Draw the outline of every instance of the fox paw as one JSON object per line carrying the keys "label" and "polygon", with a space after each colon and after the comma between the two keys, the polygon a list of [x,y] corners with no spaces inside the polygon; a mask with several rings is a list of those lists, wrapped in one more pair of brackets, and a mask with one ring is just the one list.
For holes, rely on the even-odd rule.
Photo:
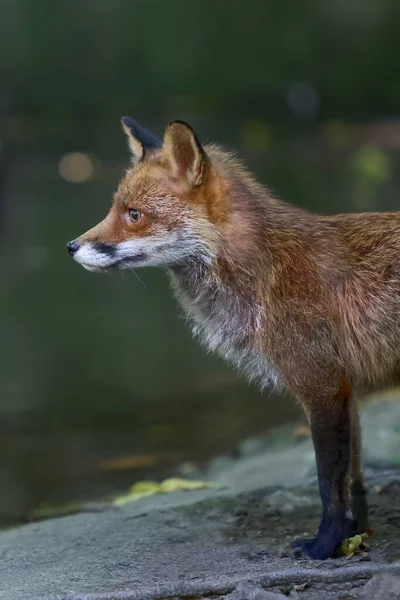
{"label": "fox paw", "polygon": [[328,519],[322,521],[316,538],[295,540],[292,544],[292,557],[297,558],[304,557],[314,559],[322,560],[333,557],[338,556],[338,550],[343,540],[356,534],[356,525],[354,521],[349,519]]}
{"label": "fox paw", "polygon": [[295,540],[292,544],[292,552],[291,554],[293,558],[307,558],[323,560],[337,555],[337,544],[326,544],[326,541],[317,537],[312,539],[303,539]]}

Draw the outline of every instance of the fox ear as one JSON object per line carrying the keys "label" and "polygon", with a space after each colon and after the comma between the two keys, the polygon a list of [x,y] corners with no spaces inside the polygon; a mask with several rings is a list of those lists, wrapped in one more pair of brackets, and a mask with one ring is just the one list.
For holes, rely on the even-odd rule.
{"label": "fox ear", "polygon": [[193,130],[187,123],[177,120],[169,124],[165,133],[163,145],[163,153],[172,168],[174,177],[184,177],[191,186],[197,186],[201,184],[204,174],[207,161],[207,156]]}
{"label": "fox ear", "polygon": [[121,122],[124,130],[127,136],[129,146],[132,156],[132,161],[134,164],[139,162],[144,159],[146,150],[153,150],[159,148],[161,148],[162,144],[161,140],[148,132],[133,119],[130,117],[122,117]]}

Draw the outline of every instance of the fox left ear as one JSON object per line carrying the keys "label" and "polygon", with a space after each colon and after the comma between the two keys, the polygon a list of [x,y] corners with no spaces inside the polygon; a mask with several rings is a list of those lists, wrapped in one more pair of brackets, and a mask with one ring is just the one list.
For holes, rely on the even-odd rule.
{"label": "fox left ear", "polygon": [[128,143],[132,154],[132,162],[135,163],[139,162],[144,159],[146,150],[153,150],[159,148],[161,148],[162,144],[161,140],[147,131],[134,120],[130,117],[122,117],[121,122],[128,139]]}
{"label": "fox left ear", "polygon": [[173,171],[173,177],[184,177],[191,186],[199,186],[203,179],[207,162],[207,156],[192,128],[185,122],[177,120],[169,124],[165,133],[163,145],[163,154],[167,159]]}

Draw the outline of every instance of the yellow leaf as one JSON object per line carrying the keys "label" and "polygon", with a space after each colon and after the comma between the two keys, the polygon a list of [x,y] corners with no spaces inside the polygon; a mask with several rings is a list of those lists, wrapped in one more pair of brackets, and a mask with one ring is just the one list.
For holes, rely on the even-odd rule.
{"label": "yellow leaf", "polygon": [[198,481],[188,480],[176,478],[171,478],[163,481],[160,485],[160,493],[166,493],[184,490],[193,490],[209,488],[215,489],[219,487],[212,482]]}
{"label": "yellow leaf", "polygon": [[351,557],[359,550],[363,543],[363,539],[368,539],[372,534],[371,530],[362,534],[356,535],[343,541],[340,549],[342,553],[348,557]]}
{"label": "yellow leaf", "polygon": [[175,478],[171,478],[159,483],[151,481],[138,482],[129,488],[128,493],[117,497],[113,500],[113,504],[119,506],[129,502],[137,500],[144,497],[156,494],[168,493],[177,491],[188,490],[194,490],[208,488],[216,488],[220,487],[211,482],[186,480]]}

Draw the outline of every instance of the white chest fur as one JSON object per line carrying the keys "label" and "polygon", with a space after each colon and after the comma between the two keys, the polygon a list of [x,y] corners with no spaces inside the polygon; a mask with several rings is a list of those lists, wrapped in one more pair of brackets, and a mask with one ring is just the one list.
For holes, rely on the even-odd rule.
{"label": "white chest fur", "polygon": [[231,363],[250,380],[257,380],[262,388],[269,387],[279,387],[279,376],[276,370],[267,359],[257,348],[256,339],[263,322],[261,308],[244,302],[237,298],[229,288],[216,287],[204,280],[197,286],[192,286],[175,272],[171,272],[171,279],[176,296],[183,308],[192,326],[193,335],[210,351],[215,352]]}

